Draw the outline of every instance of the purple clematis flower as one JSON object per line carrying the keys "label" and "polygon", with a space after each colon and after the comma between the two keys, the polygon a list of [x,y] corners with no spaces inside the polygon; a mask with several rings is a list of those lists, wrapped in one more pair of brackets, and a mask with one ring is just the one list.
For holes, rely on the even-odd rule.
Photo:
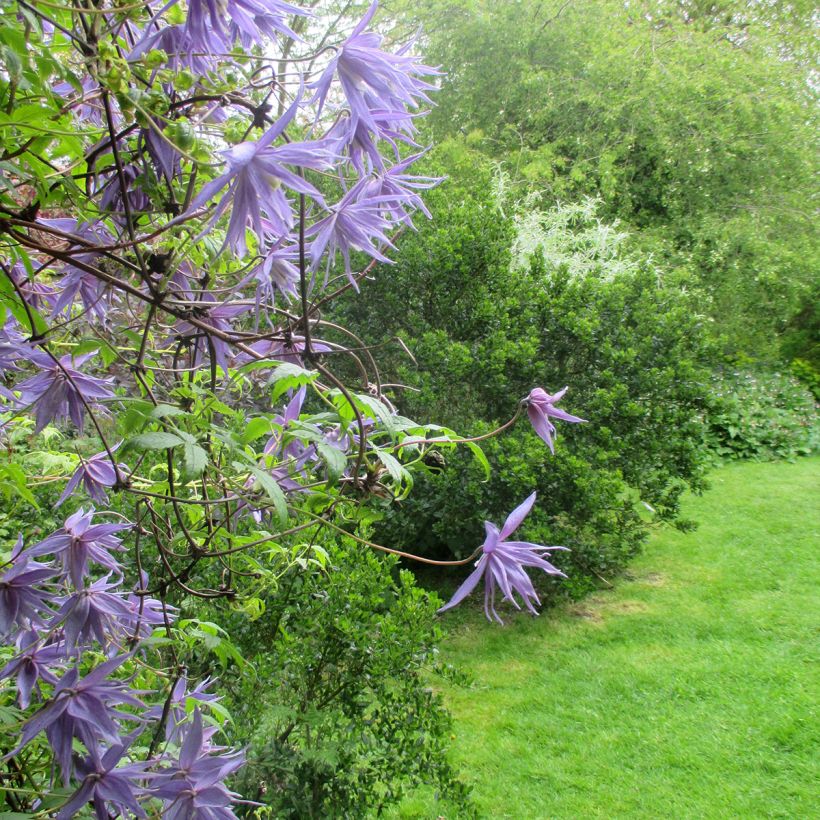
{"label": "purple clematis flower", "polygon": [[23,299],[32,307],[39,310],[48,304],[54,299],[56,292],[54,288],[34,278],[30,278],[23,264],[18,262],[9,268],[9,274],[19,289]]}
{"label": "purple clematis flower", "polygon": [[41,732],[45,731],[67,786],[71,780],[73,740],[78,737],[88,749],[94,748],[100,739],[114,745],[121,742],[120,728],[115,720],[139,720],[136,716],[111,708],[120,705],[128,705],[143,709],[144,705],[123,681],[109,680],[108,676],[122,665],[130,656],[122,655],[102,663],[81,679],[77,668],[73,667],[64,674],[55,687],[52,697],[46,704],[27,720],[23,727],[20,745],[3,759],[10,759]]}
{"label": "purple clematis flower", "polygon": [[70,109],[79,122],[99,126],[103,124],[104,107],[100,99],[102,92],[98,82],[88,75],[82,77],[81,83],[82,93],[76,97],[77,90],[71,83],[64,81],[53,86],[53,91],[60,96],[69,99],[64,108]]}
{"label": "purple clematis flower", "polygon": [[542,557],[552,550],[567,550],[559,546],[543,546],[527,542],[506,540],[520,525],[533,506],[536,496],[534,492],[509,515],[500,531],[494,523],[485,522],[486,538],[482,548],[483,552],[474,570],[457,590],[449,602],[437,611],[443,612],[456,606],[475,588],[483,575],[485,579],[485,612],[489,621],[493,618],[503,624],[494,607],[495,587],[501,588],[502,597],[520,609],[513,593],[518,593],[529,611],[538,614],[531,602],[541,603],[523,567],[535,567],[551,575],[567,576]]}
{"label": "purple clematis flower", "polygon": [[35,420],[35,433],[42,431],[49,422],[70,418],[78,429],[82,429],[86,409],[83,400],[96,409],[102,409],[97,400],[115,398],[109,386],[111,379],[100,379],[83,373],[76,369],[96,354],[90,353],[72,359],[69,353],[59,359],[59,365],[47,354],[39,350],[32,350],[27,355],[28,360],[41,369],[39,373],[18,385],[16,389],[20,391],[20,404],[26,407],[36,405]]}
{"label": "purple clematis flower", "polygon": [[119,173],[111,173],[98,191],[103,193],[99,204],[100,210],[118,213],[125,213],[125,196],[131,212],[149,211],[152,203],[138,181],[142,174],[142,169],[134,164],[128,164],[123,169],[122,177],[125,184],[125,193],[121,185]]}
{"label": "purple clematis flower", "polygon": [[219,50],[219,43],[223,47],[231,47],[237,40],[246,49],[263,42],[265,38],[274,39],[279,35],[295,39],[301,39],[287,24],[288,15],[310,16],[308,12],[283,0],[188,0],[188,14],[184,30],[198,50]]}
{"label": "purple clematis flower", "polygon": [[[85,490],[92,500],[99,504],[105,505],[109,502],[104,487],[115,487],[118,479],[117,471],[114,467],[107,451],[102,451],[87,459],[81,460],[80,464],[70,478],[55,506],[59,506],[69,497],[70,497],[81,481]],[[123,473],[127,473],[127,466],[119,463],[118,468]],[[121,442],[112,448],[112,453],[120,446]]]}
{"label": "purple clematis flower", "polygon": [[52,621],[53,628],[63,624],[67,648],[72,650],[79,646],[89,645],[93,637],[103,648],[108,650],[110,643],[132,636],[137,625],[138,615],[122,594],[110,592],[119,586],[119,582],[111,584],[107,583],[110,574],[99,579],[87,587],[72,593],[63,599],[62,605]]}
{"label": "purple clematis flower", "polygon": [[33,630],[28,630],[19,634],[17,645],[19,652],[0,672],[0,680],[16,675],[18,702],[21,709],[27,709],[30,704],[32,692],[39,679],[51,685],[57,685],[58,679],[52,671],[60,668],[65,658],[65,649],[61,642],[43,644],[37,632]]}
{"label": "purple clematis flower", "polygon": [[211,55],[222,50],[222,45],[210,31],[206,30],[204,36],[208,42],[205,47],[195,47],[185,25],[171,25],[159,27],[148,26],[127,57],[128,61],[137,61],[153,50],[163,50],[168,56],[168,68],[176,72],[188,69],[197,75],[205,76],[214,68],[215,60]]}
{"label": "purple clematis flower", "polygon": [[[52,317],[63,313],[68,315],[74,303],[79,295],[84,309],[100,321],[104,321],[113,297],[113,290],[91,274],[71,263],[67,263],[64,269],[64,275],[58,283],[60,290],[52,299]],[[68,250],[79,263],[93,264],[101,254],[88,245],[105,245],[114,241],[114,237],[102,223],[79,222],[72,219],[60,218],[38,220],[45,225],[77,237],[79,241]]]}
{"label": "purple clematis flower", "polygon": [[[180,744],[189,726],[189,715],[187,707],[189,701],[203,704],[217,702],[220,698],[216,694],[206,691],[215,682],[209,678],[202,681],[189,691],[187,678],[183,675],[176,683],[169,697],[169,704],[168,715],[165,726],[165,737],[167,741],[176,745]],[[146,719],[161,720],[164,705],[157,704],[146,712]]]}
{"label": "purple clematis flower", "polygon": [[129,523],[113,524],[93,524],[94,508],[90,507],[87,513],[82,507],[66,519],[62,528],[56,531],[30,549],[27,553],[34,557],[49,554],[60,555],[63,565],[63,569],[70,577],[74,585],[79,588],[83,586],[83,578],[87,574],[89,561],[94,561],[109,570],[121,574],[120,564],[115,560],[110,551],[123,551],[122,542],[115,534],[122,531],[130,529],[133,525]]}
{"label": "purple clematis flower", "polygon": [[[227,171],[205,185],[189,207],[187,213],[194,212],[227,187],[209,223],[210,227],[233,204],[225,242],[239,255],[246,253],[245,234],[249,222],[263,245],[268,232],[272,230],[277,239],[287,235],[295,224],[291,205],[282,189],[282,185],[296,192],[310,196],[319,203],[324,201],[316,188],[284,165],[289,165],[317,170],[332,169],[334,156],[329,141],[292,142],[276,146],[272,143],[281,135],[298,111],[301,100],[299,96],[277,122],[256,142],[243,142],[222,153],[228,164]],[[267,217],[268,223],[263,222],[263,215]]]}
{"label": "purple clematis flower", "polygon": [[112,815],[111,809],[115,809],[114,816],[143,818],[147,816],[137,800],[147,792],[139,783],[150,776],[145,772],[151,761],[141,761],[118,766],[138,734],[133,733],[123,741],[104,750],[93,744],[89,749],[89,756],[77,763],[77,774],[82,780],[80,787],[62,807],[56,816],[57,820],[67,820],[76,816],[87,803],[92,803],[97,820],[109,820]]}
{"label": "purple clematis flower", "polygon": [[[305,348],[305,341],[303,336],[292,333],[287,341],[280,341],[268,339],[250,345],[249,349],[256,353],[256,358],[242,350],[236,357],[235,364],[238,366],[253,361],[259,358],[266,358],[303,367],[305,364],[303,356]],[[311,349],[314,354],[330,352],[331,347],[312,338],[311,343]]]}
{"label": "purple clematis flower", "polygon": [[368,196],[366,190],[369,180],[363,179],[347,192],[337,205],[332,208],[329,215],[311,226],[309,233],[314,237],[311,244],[311,266],[314,271],[318,270],[323,254],[328,250],[327,265],[328,272],[335,259],[337,251],[341,251],[347,276],[356,291],[360,290],[351,270],[350,255],[351,250],[358,250],[381,262],[390,264],[391,260],[384,256],[380,249],[381,244],[394,248],[386,233],[392,225],[382,213],[382,207],[394,201],[396,197]]}
{"label": "purple clematis flower", "polygon": [[433,189],[443,181],[444,177],[435,178],[409,174],[405,173],[410,166],[424,155],[425,151],[409,157],[370,180],[364,190],[364,195],[383,202],[383,209],[394,223],[414,228],[408,209],[420,210],[429,220],[432,216],[417,191]]}
{"label": "purple clematis flower", "polygon": [[373,131],[360,118],[355,120],[347,113],[339,117],[327,134],[326,138],[337,143],[336,149],[339,154],[347,153],[350,162],[360,175],[368,173],[374,168],[380,169],[384,168],[384,160],[377,144],[379,140],[384,140],[391,146],[398,159],[399,153],[398,143],[403,142],[409,145],[418,146],[411,137],[417,130],[413,124],[412,118],[421,114],[409,114],[404,111],[389,111],[373,110],[371,114],[371,124],[376,125]]}
{"label": "purple clematis flower", "polygon": [[587,420],[574,416],[554,406],[565,394],[569,387],[565,387],[552,396],[541,388],[534,388],[524,401],[527,407],[528,416],[536,432],[546,443],[554,455],[554,444],[553,440],[556,430],[554,426],[550,421],[550,417],[573,423],[586,423]]}
{"label": "purple clematis flower", "polygon": [[0,576],[0,635],[7,635],[14,627],[25,628],[33,624],[41,624],[43,615],[51,615],[48,604],[52,599],[52,593],[39,586],[55,576],[56,572],[53,568],[30,560],[31,553],[22,554],[23,546],[22,535],[17,542],[11,568]]}
{"label": "purple clematis flower", "polygon": [[277,292],[289,299],[295,299],[298,295],[299,271],[295,263],[298,258],[298,248],[293,246],[285,246],[278,243],[269,250],[263,259],[237,287],[241,287],[254,280],[256,284],[256,290],[257,310],[261,309],[262,303],[274,303]]}
{"label": "purple clematis flower", "polygon": [[19,327],[15,318],[8,313],[4,323],[0,328],[0,375],[17,371],[21,369],[18,363],[25,355],[24,351],[28,349],[23,336],[19,331]]}
{"label": "purple clematis flower", "polygon": [[192,722],[185,734],[177,764],[158,775],[152,795],[165,801],[163,817],[169,820],[188,820],[201,817],[210,820],[233,820],[236,816],[230,807],[236,795],[230,792],[222,781],[244,764],[244,752],[220,754],[222,750],[209,744],[207,738],[208,732],[204,731],[200,711],[195,709]]}
{"label": "purple clematis flower", "polygon": [[385,112],[403,112],[408,108],[416,108],[419,101],[432,104],[426,92],[435,90],[436,86],[421,79],[421,77],[439,75],[439,70],[421,64],[416,58],[407,54],[411,42],[394,54],[381,50],[382,37],[376,33],[363,31],[373,18],[378,7],[378,0],[374,0],[368,11],[325,69],[321,76],[312,86],[317,90],[313,101],[318,101],[318,117],[327,98],[334,76],[338,76],[351,112],[351,128],[354,132],[360,120],[372,131],[379,133],[380,122],[386,119]]}

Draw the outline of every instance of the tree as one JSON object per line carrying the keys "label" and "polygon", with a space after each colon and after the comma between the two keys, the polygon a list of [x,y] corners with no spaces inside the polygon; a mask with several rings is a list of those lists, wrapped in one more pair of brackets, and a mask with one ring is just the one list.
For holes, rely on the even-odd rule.
{"label": "tree", "polygon": [[727,350],[768,355],[777,354],[776,335],[807,298],[817,266],[818,248],[813,209],[817,141],[816,86],[812,75],[817,41],[811,4],[724,2],[547,2],[527,0],[503,4],[473,0],[454,3],[425,0],[401,6],[407,18],[425,23],[432,58],[447,66],[448,73],[429,127],[437,140],[459,132],[486,154],[504,163],[514,182],[541,195],[543,204],[601,197],[604,217],[623,220],[643,253],[658,258],[701,296],[701,309],[715,317]]}

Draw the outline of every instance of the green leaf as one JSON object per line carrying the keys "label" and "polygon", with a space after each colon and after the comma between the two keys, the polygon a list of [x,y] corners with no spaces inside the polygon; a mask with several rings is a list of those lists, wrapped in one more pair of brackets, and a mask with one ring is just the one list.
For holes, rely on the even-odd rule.
{"label": "green leaf", "polygon": [[245,465],[235,461],[234,468],[241,470],[249,470],[256,480],[256,482],[273,503],[276,512],[283,527],[286,523],[288,518],[287,503],[284,493],[279,485],[271,475],[255,466]]}
{"label": "green leaf", "polygon": [[491,476],[491,469],[490,464],[485,454],[479,445],[474,442],[466,442],[466,444],[473,454],[476,461],[483,467],[485,475],[485,480],[489,480]]}
{"label": "green leaf", "polygon": [[291,363],[283,363],[277,367],[271,375],[270,382],[275,384],[272,396],[274,402],[289,389],[299,387],[312,382],[318,377],[318,373],[306,369]]}
{"label": "green leaf", "polygon": [[165,432],[150,432],[135,436],[127,441],[125,447],[132,448],[149,450],[158,449],[171,449],[176,447],[183,443],[183,440],[177,435]]}
{"label": "green leaf", "polygon": [[376,454],[379,459],[395,482],[400,485],[405,478],[409,478],[409,473],[394,456],[382,450],[376,450]]}
{"label": "green leaf", "polygon": [[271,432],[271,421],[265,417],[256,417],[249,421],[241,437],[242,443],[248,443],[263,435],[267,434]]}
{"label": "green leaf", "polygon": [[327,466],[328,472],[328,477],[331,483],[335,483],[344,471],[347,465],[347,458],[343,452],[323,441],[316,439],[314,443],[320,455]]}
{"label": "green leaf", "polygon": [[396,428],[394,422],[394,417],[386,405],[374,397],[364,394],[355,394],[354,399],[368,410],[369,410],[372,417],[381,422],[392,438],[394,438],[396,433]]}
{"label": "green leaf", "polygon": [[185,473],[192,477],[201,475],[204,471],[207,465],[208,458],[207,453],[202,447],[197,444],[185,443],[183,453],[183,462]]}
{"label": "green leaf", "polygon": [[171,417],[188,416],[188,412],[177,406],[166,404],[158,404],[150,413],[149,417],[159,419]]}

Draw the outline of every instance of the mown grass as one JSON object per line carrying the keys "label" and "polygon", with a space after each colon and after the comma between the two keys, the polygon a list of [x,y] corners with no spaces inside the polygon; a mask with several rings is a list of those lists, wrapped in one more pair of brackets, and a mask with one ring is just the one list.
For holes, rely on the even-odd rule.
{"label": "mown grass", "polygon": [[[687,502],[686,514],[701,522],[696,533],[659,532],[615,588],[536,618],[516,617],[503,629],[488,625],[478,608],[457,626],[443,649],[444,658],[473,676],[470,687],[448,687],[444,694],[455,718],[453,759],[473,787],[478,815],[485,818],[753,818],[762,817],[807,818],[820,816],[817,652],[820,510],[820,458],[793,463],[745,464],[722,468],[713,475],[711,491]],[[452,816],[428,795],[418,795],[404,804],[397,816],[408,818]]]}

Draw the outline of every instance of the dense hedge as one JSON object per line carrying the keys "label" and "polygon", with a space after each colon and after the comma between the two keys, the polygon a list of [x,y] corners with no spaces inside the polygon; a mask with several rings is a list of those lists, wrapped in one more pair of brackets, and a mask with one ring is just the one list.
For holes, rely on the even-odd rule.
{"label": "dense hedge", "polygon": [[379,524],[379,535],[395,545],[440,556],[468,554],[482,539],[482,520],[499,520],[535,486],[540,498],[530,526],[533,541],[562,544],[572,547],[570,588],[587,588],[589,579],[619,567],[640,546],[649,518],[677,521],[681,491],[702,486],[705,466],[701,419],[709,388],[710,333],[685,293],[653,266],[631,258],[620,248],[587,261],[584,275],[572,275],[567,264],[552,266],[541,255],[525,265],[510,264],[517,223],[513,210],[493,195],[494,170],[463,145],[451,142],[438,151],[431,168],[451,177],[431,199],[435,222],[404,238],[396,265],[382,270],[343,315],[368,342],[390,344],[381,327],[397,329],[416,360],[412,362],[396,344],[387,358],[390,378],[416,389],[396,391],[396,402],[410,414],[430,415],[477,435],[512,417],[520,400],[536,384],[552,390],[571,385],[562,404],[591,423],[559,427],[560,458],[552,459],[525,421],[485,449],[495,469],[488,483],[478,468],[464,473],[460,456],[453,456],[449,467],[419,482],[401,510]]}

